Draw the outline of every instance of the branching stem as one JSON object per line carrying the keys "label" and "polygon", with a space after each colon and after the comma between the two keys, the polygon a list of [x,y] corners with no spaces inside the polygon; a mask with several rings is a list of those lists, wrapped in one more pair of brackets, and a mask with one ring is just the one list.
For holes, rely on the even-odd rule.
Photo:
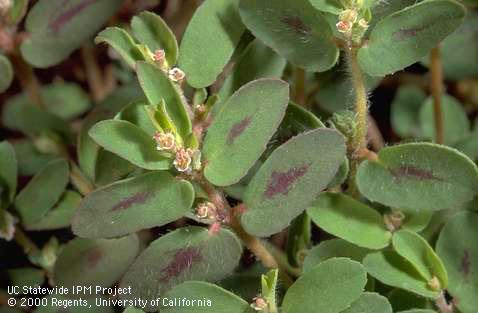
{"label": "branching stem", "polygon": [[24,252],[28,255],[37,253],[40,251],[36,244],[27,236],[21,228],[17,226],[15,230],[15,234],[14,238],[17,243],[23,248]]}
{"label": "branching stem", "polygon": [[437,307],[441,313],[454,313],[454,309],[453,304],[451,304],[447,303],[447,301],[443,292],[442,292],[438,298],[436,299],[435,303]]}
{"label": "branching stem", "polygon": [[304,106],[306,105],[306,92],[305,88],[306,80],[306,74],[305,70],[302,69],[297,67],[295,70],[295,81],[294,98],[297,104]]}
{"label": "branching stem", "polygon": [[13,63],[15,70],[16,75],[23,89],[26,93],[32,102],[34,104],[40,107],[45,107],[41,97],[40,89],[40,85],[32,67],[23,59],[19,52],[13,54],[11,59]]}
{"label": "branching stem", "polygon": [[443,73],[441,59],[440,47],[438,46],[431,50],[430,59],[431,83],[431,91],[433,99],[434,119],[435,133],[436,143],[440,144],[444,144],[444,125],[442,107],[441,101],[443,90]]}

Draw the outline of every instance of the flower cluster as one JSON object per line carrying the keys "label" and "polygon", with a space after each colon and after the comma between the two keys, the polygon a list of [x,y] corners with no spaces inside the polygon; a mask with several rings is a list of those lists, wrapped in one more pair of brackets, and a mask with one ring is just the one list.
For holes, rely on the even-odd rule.
{"label": "flower cluster", "polygon": [[193,170],[191,169],[196,169],[200,168],[200,154],[199,150],[181,147],[176,141],[174,134],[169,132],[160,132],[158,131],[152,136],[156,143],[156,149],[159,151],[168,152],[174,154],[175,158],[173,164],[179,172],[189,172]]}
{"label": "flower cluster", "polygon": [[337,30],[344,35],[347,39],[351,39],[355,41],[359,40],[363,35],[369,26],[368,22],[368,18],[364,17],[364,16],[367,11],[362,8],[363,4],[362,1],[347,1],[345,8],[338,16],[338,21],[336,24]]}
{"label": "flower cluster", "polygon": [[196,208],[195,212],[197,217],[201,219],[212,219],[212,220],[216,219],[217,215],[217,209],[215,205],[211,202],[207,201],[199,204]]}
{"label": "flower cluster", "polygon": [[254,310],[258,311],[262,311],[266,309],[268,306],[267,302],[261,295],[254,297],[251,306]]}

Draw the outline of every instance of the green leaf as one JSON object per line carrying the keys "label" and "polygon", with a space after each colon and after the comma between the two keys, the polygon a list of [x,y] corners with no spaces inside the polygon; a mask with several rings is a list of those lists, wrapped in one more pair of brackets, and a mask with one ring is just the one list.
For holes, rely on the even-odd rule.
{"label": "green leaf", "polygon": [[153,136],[157,130],[155,126],[152,122],[146,110],[149,105],[145,100],[139,100],[131,103],[122,109],[115,117],[115,119],[128,121],[138,126],[145,131],[148,135]]}
{"label": "green leaf", "polygon": [[159,309],[151,305],[151,300],[161,296],[169,289],[185,281],[193,280],[216,281],[222,279],[233,271],[238,264],[243,249],[237,237],[230,231],[222,229],[217,234],[210,234],[207,229],[195,226],[180,228],[156,240],[145,250],[139,256],[123,278],[120,286],[125,287],[131,286],[132,294],[122,296],[127,299],[139,298],[150,301],[145,310],[149,312]]}
{"label": "green leaf", "polygon": [[344,8],[340,1],[341,0],[310,0],[310,3],[318,10],[325,12],[331,13],[337,15],[341,12]]}
{"label": "green leaf", "polygon": [[17,158],[18,166],[18,175],[23,176],[32,176],[34,175],[49,162],[59,157],[55,155],[50,153],[44,153],[40,152],[30,140],[26,139],[21,140],[16,140],[11,143],[13,147]]}
{"label": "green leaf", "polygon": [[474,212],[462,212],[449,219],[439,236],[436,248],[438,254],[443,261],[448,272],[449,276],[448,292],[457,300],[456,304],[461,313],[471,313],[475,311],[478,304],[478,300],[476,296],[478,293],[478,263],[478,248],[475,241],[478,236],[478,230],[476,226],[478,222],[478,214]]}
{"label": "green leaf", "polygon": [[63,159],[59,159],[49,163],[39,172],[34,176],[27,186],[22,189],[15,199],[14,205],[20,216],[24,225],[34,224],[43,218],[52,207],[57,203],[64,191],[69,181],[69,167],[67,161]]}
{"label": "green leaf", "polygon": [[25,41],[21,44],[21,52],[26,61],[35,66],[43,68],[58,64],[67,58],[71,53],[82,45],[88,38],[96,33],[101,27],[116,11],[120,6],[122,2],[115,0],[94,1],[88,0],[75,0],[66,2],[63,0],[42,0],[37,2],[29,12],[26,21],[26,29],[29,35]]}
{"label": "green leaf", "polygon": [[23,289],[23,287],[31,287],[35,288],[40,286],[44,283],[45,279],[45,272],[39,269],[30,267],[23,268],[16,268],[8,270],[8,274],[12,286],[17,286]]}
{"label": "green leaf", "polygon": [[55,229],[64,228],[70,225],[71,219],[75,210],[79,207],[82,198],[80,194],[76,192],[67,190],[57,204],[42,218],[37,222],[29,225],[25,225],[26,230],[50,230]]}
{"label": "green leaf", "polygon": [[261,78],[280,78],[284,70],[286,63],[284,59],[277,54],[270,48],[266,46],[260,41],[256,39],[249,44],[235,65],[232,73],[227,77],[218,94],[219,98],[222,99],[220,103],[216,103],[213,108],[213,112],[217,113],[223,106],[222,104],[236,91],[242,86],[251,81]]}
{"label": "green leaf", "polygon": [[303,261],[303,255],[308,249],[311,245],[311,220],[307,213],[303,213],[292,221],[288,231],[286,246],[286,250],[289,263],[293,266],[297,267],[302,265]]}
{"label": "green leaf", "polygon": [[231,313],[242,313],[253,312],[248,303],[234,294],[213,284],[200,281],[189,281],[178,285],[164,295],[165,298],[169,299],[161,309],[161,313],[191,313],[191,307],[184,306],[184,307],[172,305],[168,302],[173,300],[182,298],[191,299],[205,299],[205,306],[198,305],[194,306],[194,313],[208,313],[212,312]]}
{"label": "green leaf", "polygon": [[307,211],[314,223],[327,232],[361,247],[372,249],[382,249],[389,245],[391,234],[386,228],[382,216],[374,209],[344,194],[330,193],[322,193]]}
{"label": "green leaf", "polygon": [[441,210],[458,206],[472,199],[478,192],[478,170],[475,164],[464,155],[456,150],[442,146],[428,143],[410,143],[384,148],[379,152],[377,161],[363,161],[359,168],[356,179],[358,187],[361,193],[370,200],[393,207],[420,210]]}
{"label": "green leaf", "polygon": [[98,154],[95,167],[95,176],[94,183],[98,186],[103,186],[114,182],[124,178],[130,173],[137,169],[134,165],[122,158],[108,151],[101,149]]}
{"label": "green leaf", "polygon": [[56,261],[53,275],[56,285],[65,287],[71,290],[76,286],[93,287],[94,290],[97,286],[104,287],[108,287],[115,283],[126,271],[140,251],[140,243],[136,234],[118,239],[106,240],[104,239],[96,240],[77,238],[74,239],[64,246]]}
{"label": "green leaf", "polygon": [[421,231],[427,227],[431,220],[433,216],[433,211],[422,211],[406,210],[401,212],[404,216],[401,227],[402,229],[406,229],[417,233]]}
{"label": "green leaf", "polygon": [[278,232],[288,226],[291,221],[308,207],[317,196],[330,182],[333,178],[345,156],[345,144],[343,136],[333,129],[316,129],[296,136],[275,150],[258,171],[249,184],[244,196],[244,202],[248,208],[241,218],[241,222],[248,233],[258,236],[267,236]]}
{"label": "green leaf", "polygon": [[293,1],[281,0],[262,1],[250,0],[241,0],[240,5],[240,13],[243,21],[251,32],[259,39],[272,48],[289,61],[295,65],[310,71],[324,71],[331,68],[338,61],[339,51],[335,44],[332,31],[323,14],[312,6],[308,0],[297,0]]}
{"label": "green leaf", "polygon": [[346,309],[355,301],[359,298],[363,291],[367,280],[365,269],[360,263],[344,258],[334,258],[323,262],[301,276],[288,290],[283,300],[282,309],[282,313],[335,313],[340,312]]}
{"label": "green leaf", "polygon": [[436,311],[428,309],[412,309],[410,310],[402,311],[396,313],[436,313]]}
{"label": "green leaf", "polygon": [[139,81],[144,92],[151,105],[159,105],[163,99],[166,105],[166,110],[177,128],[180,135],[185,139],[191,132],[191,122],[185,108],[187,104],[185,102],[180,90],[168,77],[161,69],[152,64],[142,62],[137,63],[137,72]]}
{"label": "green leaf", "polygon": [[89,135],[101,146],[105,149],[129,161],[133,164],[144,169],[155,170],[168,170],[171,164],[171,159],[157,151],[155,141],[146,132],[137,126],[129,122],[120,120],[105,120],[94,125],[89,131]]}
{"label": "green leaf", "polygon": [[[447,145],[452,145],[465,138],[470,132],[470,123],[462,105],[458,100],[451,96],[444,94],[441,98],[441,102],[444,126],[444,143]],[[435,124],[433,103],[434,101],[432,97],[429,97],[421,107],[420,114],[420,120],[423,136],[429,139],[435,139]]]}
{"label": "green leaf", "polygon": [[[391,122],[393,129],[400,137],[405,138],[413,137],[414,138],[421,137],[422,133],[420,125],[420,117],[419,113],[423,103],[426,99],[426,93],[416,86],[404,86],[399,88],[391,106]],[[447,118],[445,114],[443,118]]]}
{"label": "green leaf", "polygon": [[158,171],[140,175],[111,184],[96,190],[85,197],[76,211],[72,223],[73,232],[79,236],[87,238],[112,238],[132,233],[144,229],[165,225],[181,217],[191,208],[194,198],[194,190],[189,182],[177,179],[167,172]]}
{"label": "green leaf", "polygon": [[413,293],[406,291],[402,289],[393,289],[387,296],[395,312],[397,312],[411,309],[426,308],[429,302],[429,300]]}
{"label": "green leaf", "polygon": [[363,70],[372,76],[382,76],[396,72],[418,61],[440,42],[459,27],[465,16],[465,8],[457,2],[449,0],[428,0],[416,4],[394,13],[380,21],[372,31],[366,45],[359,49],[358,56],[359,63]]}
{"label": "green leaf", "polygon": [[6,204],[10,203],[13,199],[15,195],[17,187],[18,164],[16,155],[13,146],[7,141],[2,141],[0,144],[0,187],[3,187],[3,189],[0,193],[0,203],[4,202]]}
{"label": "green leaf", "polygon": [[427,282],[431,281],[435,276],[440,281],[441,289],[445,289],[447,287],[448,281],[447,273],[442,262],[430,246],[427,241],[417,234],[407,230],[401,230],[393,234],[392,240],[395,251],[413,265],[417,271]]}
{"label": "green leaf", "polygon": [[341,313],[344,313],[392,313],[392,307],[389,302],[387,298],[384,297],[377,293],[364,292],[359,299],[352,303],[351,307]]}
{"label": "green leaf", "polygon": [[[9,212],[4,209],[0,207],[0,239],[3,239],[7,241],[11,241],[14,237],[15,233],[15,228],[16,220]],[[1,186],[0,188],[0,192],[2,190]],[[1,202],[0,205],[2,204]]]}
{"label": "green leaf", "polygon": [[264,274],[261,275],[261,295],[266,301],[269,312],[275,310],[277,311],[276,297],[279,271],[278,269],[273,269]]}
{"label": "green leaf", "polygon": [[331,258],[341,257],[348,258],[358,262],[362,262],[362,260],[371,250],[365,248],[359,247],[346,241],[342,239],[331,239],[320,242],[320,244],[311,249],[308,253],[304,261],[303,267],[303,271],[307,272],[314,268],[314,267],[322,262]]}
{"label": "green leaf", "polygon": [[241,21],[238,10],[238,0],[206,0],[197,10],[189,23],[184,35],[180,46],[179,59],[179,67],[185,71],[188,84],[195,88],[200,88],[208,86],[212,84],[228,62],[240,40],[245,28]]}
{"label": "green leaf", "polygon": [[264,151],[268,142],[278,127],[284,115],[289,99],[289,87],[284,81],[273,79],[260,79],[247,84],[237,91],[225,104],[209,128],[204,140],[203,153],[205,162],[204,175],[212,183],[219,186],[231,185],[239,181],[255,163]]}
{"label": "green leaf", "polygon": [[409,291],[427,298],[434,299],[439,295],[439,292],[433,290],[428,286],[428,282],[424,279],[420,275],[410,263],[394,251],[381,251],[379,252],[371,253],[364,258],[363,263],[369,274],[378,280],[387,285],[403,289]]}
{"label": "green leaf", "polygon": [[91,105],[88,95],[83,91],[79,85],[72,83],[56,82],[42,87],[40,91],[43,102],[44,101],[46,110],[55,115],[63,119],[71,119],[77,117],[87,111]]}
{"label": "green leaf", "polygon": [[13,74],[13,68],[8,58],[6,57],[2,54],[0,54],[0,71],[2,75],[0,79],[0,93],[2,93],[8,89],[13,80],[14,75]]}
{"label": "green leaf", "polygon": [[462,140],[458,142],[455,146],[456,148],[464,153],[471,159],[475,161],[478,160],[478,140],[476,140],[476,139],[478,135],[478,118],[476,118],[474,123],[474,127],[472,132]]}
{"label": "green leaf", "polygon": [[26,13],[28,6],[28,0],[13,0],[13,5],[10,9],[10,11],[8,15],[8,23],[13,24],[18,24],[23,18]]}
{"label": "green leaf", "polygon": [[170,66],[176,64],[178,57],[178,45],[174,34],[172,31],[159,15],[152,12],[143,12],[132,18],[131,25],[133,33],[137,40],[144,44],[153,52],[160,49],[164,49],[166,59]]}
{"label": "green leaf", "polygon": [[127,64],[133,68],[135,67],[136,62],[145,60],[144,56],[140,48],[135,42],[128,32],[121,28],[117,27],[109,27],[99,33],[95,39],[96,44],[102,43],[106,43],[113,47],[116,52],[120,55]]}

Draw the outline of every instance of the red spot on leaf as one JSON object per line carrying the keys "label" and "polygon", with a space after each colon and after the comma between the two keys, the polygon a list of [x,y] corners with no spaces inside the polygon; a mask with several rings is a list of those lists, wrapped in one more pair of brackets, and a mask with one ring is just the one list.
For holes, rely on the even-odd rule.
{"label": "red spot on leaf", "polygon": [[430,171],[421,169],[411,165],[403,165],[395,169],[391,169],[390,171],[393,176],[397,179],[406,178],[414,178],[421,181],[428,180],[444,181],[441,178],[434,176],[432,172]]}
{"label": "red spot on leaf", "polygon": [[150,192],[139,192],[117,203],[112,207],[111,211],[117,211],[126,209],[134,205],[135,204],[140,204],[145,203],[147,199],[151,197],[154,194]]}
{"label": "red spot on leaf", "polygon": [[169,264],[161,271],[161,276],[160,281],[164,283],[168,282],[171,279],[180,275],[184,271],[190,268],[193,264],[202,260],[202,256],[198,247],[190,247],[186,248],[177,250],[173,258]]}
{"label": "red spot on leaf", "polygon": [[292,30],[298,34],[301,35],[309,35],[311,31],[311,28],[306,25],[299,16],[285,16],[283,17],[282,17],[281,21]]}
{"label": "red spot on leaf", "polygon": [[96,266],[101,259],[103,255],[103,253],[101,249],[97,248],[95,248],[88,253],[87,258],[87,262],[89,266],[89,267],[93,268],[96,267]]}
{"label": "red spot on leaf", "polygon": [[418,27],[414,28],[402,29],[398,31],[397,31],[392,34],[392,37],[394,41],[403,41],[411,38],[417,36],[419,32],[423,31],[426,28],[424,27]]}
{"label": "red spot on leaf", "polygon": [[271,198],[277,194],[287,195],[293,183],[297,181],[301,177],[305,175],[308,170],[309,165],[303,165],[305,166],[291,168],[286,172],[278,172],[276,171],[272,172],[270,179],[264,194],[265,198]]}
{"label": "red spot on leaf", "polygon": [[252,118],[249,116],[238,122],[233,125],[229,132],[226,140],[227,144],[233,144],[237,137],[241,135],[251,122]]}
{"label": "red spot on leaf", "polygon": [[467,279],[468,278],[470,274],[471,262],[470,258],[470,254],[468,250],[465,250],[462,257],[460,266],[459,271],[464,273],[465,279]]}
{"label": "red spot on leaf", "polygon": [[[73,19],[77,15],[86,8],[91,5],[98,1],[96,0],[85,0],[71,7],[67,10],[61,13],[48,24],[48,26],[54,33],[58,33],[64,25]],[[61,6],[65,6],[69,0],[63,2]]]}

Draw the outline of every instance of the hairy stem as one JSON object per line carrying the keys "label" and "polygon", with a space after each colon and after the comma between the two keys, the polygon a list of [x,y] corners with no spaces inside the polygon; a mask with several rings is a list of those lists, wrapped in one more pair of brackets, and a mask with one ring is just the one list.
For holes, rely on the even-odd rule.
{"label": "hairy stem", "polygon": [[72,161],[70,163],[71,170],[70,171],[70,179],[73,186],[75,186],[78,191],[84,196],[85,196],[92,192],[95,188],[93,184],[84,176],[82,172],[76,164]]}
{"label": "hairy stem", "polygon": [[363,74],[357,60],[357,50],[352,47],[346,49],[347,53],[347,56],[351,73],[355,98],[355,108],[357,127],[356,125],[355,135],[352,139],[352,151],[356,151],[361,148],[365,148],[367,144],[367,122],[368,118],[367,95]]}
{"label": "hairy stem", "polygon": [[306,93],[305,89],[306,79],[306,74],[305,70],[302,69],[297,67],[294,74],[295,78],[294,91],[294,99],[296,103],[302,106],[306,106]]}
{"label": "hairy stem", "polygon": [[431,50],[430,59],[431,83],[431,91],[433,99],[434,116],[434,120],[435,132],[436,143],[440,144],[444,144],[444,125],[442,107],[441,101],[443,90],[443,72],[442,68],[441,59],[440,47],[438,46]]}

